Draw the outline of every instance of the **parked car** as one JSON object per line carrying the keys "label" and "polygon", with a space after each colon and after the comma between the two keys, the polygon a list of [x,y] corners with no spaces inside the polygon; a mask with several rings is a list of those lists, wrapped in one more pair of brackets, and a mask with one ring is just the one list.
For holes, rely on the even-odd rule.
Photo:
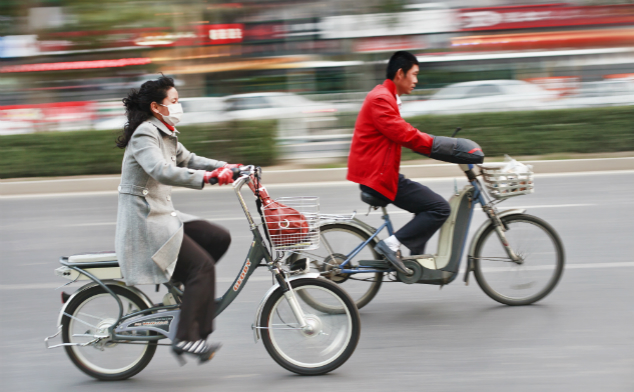
{"label": "parked car", "polygon": [[634,105],[634,80],[628,79],[615,79],[596,82],[584,82],[576,94],[568,98],[557,101],[555,106],[559,108],[576,108],[608,106],[619,106]]}
{"label": "parked car", "polygon": [[548,103],[557,97],[556,93],[527,82],[516,80],[485,80],[453,84],[440,89],[429,100],[404,102],[401,109],[401,114],[403,118],[429,114],[445,114],[475,112],[510,111],[515,110],[535,110],[545,108]]}

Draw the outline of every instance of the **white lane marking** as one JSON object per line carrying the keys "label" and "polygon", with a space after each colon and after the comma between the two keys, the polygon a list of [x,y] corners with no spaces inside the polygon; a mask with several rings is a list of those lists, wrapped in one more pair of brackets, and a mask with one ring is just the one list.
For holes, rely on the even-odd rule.
{"label": "white lane marking", "polygon": [[[573,269],[584,269],[609,268],[634,267],[634,262],[615,262],[613,263],[599,263],[577,264],[568,264],[564,265],[564,270]],[[487,267],[483,268],[483,272],[515,272],[519,270],[517,266],[510,265],[505,267]],[[552,270],[556,267],[553,265],[551,266],[532,266],[518,267],[522,270],[533,271],[548,270]],[[461,271],[464,272],[464,269]]]}
{"label": "white lane marking", "polygon": [[[116,225],[116,222],[100,222],[98,223],[90,223],[72,224],[64,225],[61,227],[80,227],[99,226]],[[217,218],[205,219],[211,222],[224,221],[246,220],[246,217],[228,217],[224,218]]]}
{"label": "white lane marking", "polygon": [[[69,178],[42,180],[12,181],[6,181],[5,183],[23,184],[42,183],[72,182],[85,181],[101,182],[111,180],[120,180],[121,176],[117,175],[87,178]],[[543,160],[521,161],[530,164],[535,163],[556,163],[579,162],[610,161],[615,161],[634,160],[634,157],[617,157],[613,158],[587,158],[552,160]],[[302,172],[304,173],[319,172],[346,171],[347,167],[343,167],[339,168],[327,168],[307,169],[265,170],[264,173],[289,173]],[[403,168],[447,167],[453,167],[455,164],[443,163],[436,164],[430,164],[402,165]]]}
{"label": "white lane marking", "polygon": [[[557,204],[555,205],[543,205],[521,206],[514,206],[504,205],[503,208],[498,208],[502,211],[509,209],[524,209],[547,208],[554,208],[579,207],[596,206],[596,204]],[[399,214],[411,214],[410,212],[402,210],[397,210],[395,211],[388,211],[388,215]],[[372,211],[369,215],[382,215],[382,211]],[[346,212],[335,213],[335,215],[344,215],[352,213],[348,211]],[[359,214],[365,216],[365,213]]]}
{"label": "white lane marking", "polygon": [[[584,263],[566,264],[564,269],[592,269],[615,268],[627,268],[634,267],[634,262],[612,262],[610,263]],[[0,284],[0,290],[10,290],[33,289],[56,289],[64,283],[32,283],[30,284]],[[259,276],[257,277],[250,277],[248,281],[260,282],[271,281],[271,276]],[[235,281],[235,277],[233,278],[218,278],[217,283],[232,283]],[[497,272],[497,270],[506,271],[509,269],[497,268],[492,268],[490,271]],[[550,267],[533,267],[533,269],[542,269],[546,268],[550,269]],[[78,283],[84,284],[88,281],[82,281]],[[76,288],[79,286],[76,285],[70,288]]]}
{"label": "white lane marking", "polygon": [[504,205],[504,208],[500,208],[501,210],[508,209],[523,209],[544,208],[554,208],[579,207],[596,206],[596,204],[556,204],[554,205],[543,205],[521,206],[512,206]]}
{"label": "white lane marking", "polygon": [[[596,206],[596,204],[556,204],[554,205],[544,205],[522,206],[504,206],[504,209],[523,209],[546,208],[554,208],[579,207]],[[116,225],[116,222],[101,222],[97,223],[85,223],[64,225],[61,227],[84,227],[97,226]],[[243,220],[247,218],[242,216],[240,217],[208,218],[209,219],[203,218],[211,222]],[[410,214],[410,212],[402,210],[395,211],[390,211],[389,214]],[[350,211],[334,213],[336,215],[347,215],[351,213]],[[369,215],[383,214],[379,211],[372,211]]]}
{"label": "white lane marking", "polygon": [[[10,290],[33,289],[54,289],[59,288],[65,283],[61,281],[57,283],[38,283],[16,284],[0,284],[0,290]],[[271,281],[271,276],[259,276],[257,277],[250,277],[248,281],[258,282]],[[232,278],[218,278],[216,283],[233,283],[236,278],[234,277]],[[90,281],[83,280],[76,283],[67,287],[70,288],[75,289],[89,282]]]}
{"label": "white lane marking", "polygon": [[116,222],[96,222],[94,223],[90,223],[72,224],[62,225],[62,227],[82,227],[99,226],[116,225]]}
{"label": "white lane marking", "polygon": [[[110,191],[79,192],[57,193],[30,194],[14,195],[0,195],[0,200],[31,198],[54,197],[71,197],[82,196],[118,194],[116,190]],[[269,189],[286,188],[312,187],[337,186],[355,186],[357,185],[349,181],[341,180],[336,181],[306,182],[275,184],[264,185]],[[634,174],[634,170],[625,169],[627,170],[585,171],[579,172],[549,173],[535,173],[535,178],[546,177],[566,177],[575,176],[598,175]],[[465,179],[460,175],[447,177],[409,178],[412,180],[424,183],[452,181],[455,179]],[[205,187],[202,192],[224,192],[233,191],[233,187]],[[171,190],[174,192],[198,192],[199,190],[178,187]],[[56,180],[46,180],[49,181],[58,181]]]}

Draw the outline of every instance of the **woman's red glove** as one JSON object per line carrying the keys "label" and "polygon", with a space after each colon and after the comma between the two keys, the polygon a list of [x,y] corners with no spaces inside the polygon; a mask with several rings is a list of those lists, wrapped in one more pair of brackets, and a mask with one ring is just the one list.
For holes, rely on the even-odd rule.
{"label": "woman's red glove", "polygon": [[238,168],[238,169],[244,165],[240,164],[230,164],[228,163],[224,165],[224,168],[232,169],[237,168]]}
{"label": "woman's red glove", "polygon": [[210,172],[208,170],[204,176],[204,183],[223,185],[233,183],[233,172],[230,168],[222,167]]}

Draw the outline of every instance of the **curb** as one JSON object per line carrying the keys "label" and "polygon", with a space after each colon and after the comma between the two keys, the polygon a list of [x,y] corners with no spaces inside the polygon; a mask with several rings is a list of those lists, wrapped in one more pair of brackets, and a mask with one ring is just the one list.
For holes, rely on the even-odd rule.
{"label": "curb", "polygon": [[[120,181],[119,175],[92,177],[73,177],[49,179],[9,180],[0,180],[0,196],[10,196],[64,193],[116,191]],[[535,174],[568,173],[602,171],[634,170],[634,157],[619,157],[612,158],[522,161],[523,163],[532,164]],[[315,169],[267,170],[263,169],[263,181],[268,185],[278,184],[331,182],[336,181],[346,181],[347,168]],[[409,178],[431,178],[463,176],[458,166],[454,164],[419,164],[417,165],[402,165],[400,172]]]}

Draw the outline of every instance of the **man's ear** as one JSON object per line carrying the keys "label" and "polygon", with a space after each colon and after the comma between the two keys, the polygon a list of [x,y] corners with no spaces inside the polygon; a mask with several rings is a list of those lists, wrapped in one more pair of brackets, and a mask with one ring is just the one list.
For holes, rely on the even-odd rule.
{"label": "man's ear", "polygon": [[404,72],[402,68],[399,68],[395,75],[394,80],[401,79],[403,79],[405,76]]}

